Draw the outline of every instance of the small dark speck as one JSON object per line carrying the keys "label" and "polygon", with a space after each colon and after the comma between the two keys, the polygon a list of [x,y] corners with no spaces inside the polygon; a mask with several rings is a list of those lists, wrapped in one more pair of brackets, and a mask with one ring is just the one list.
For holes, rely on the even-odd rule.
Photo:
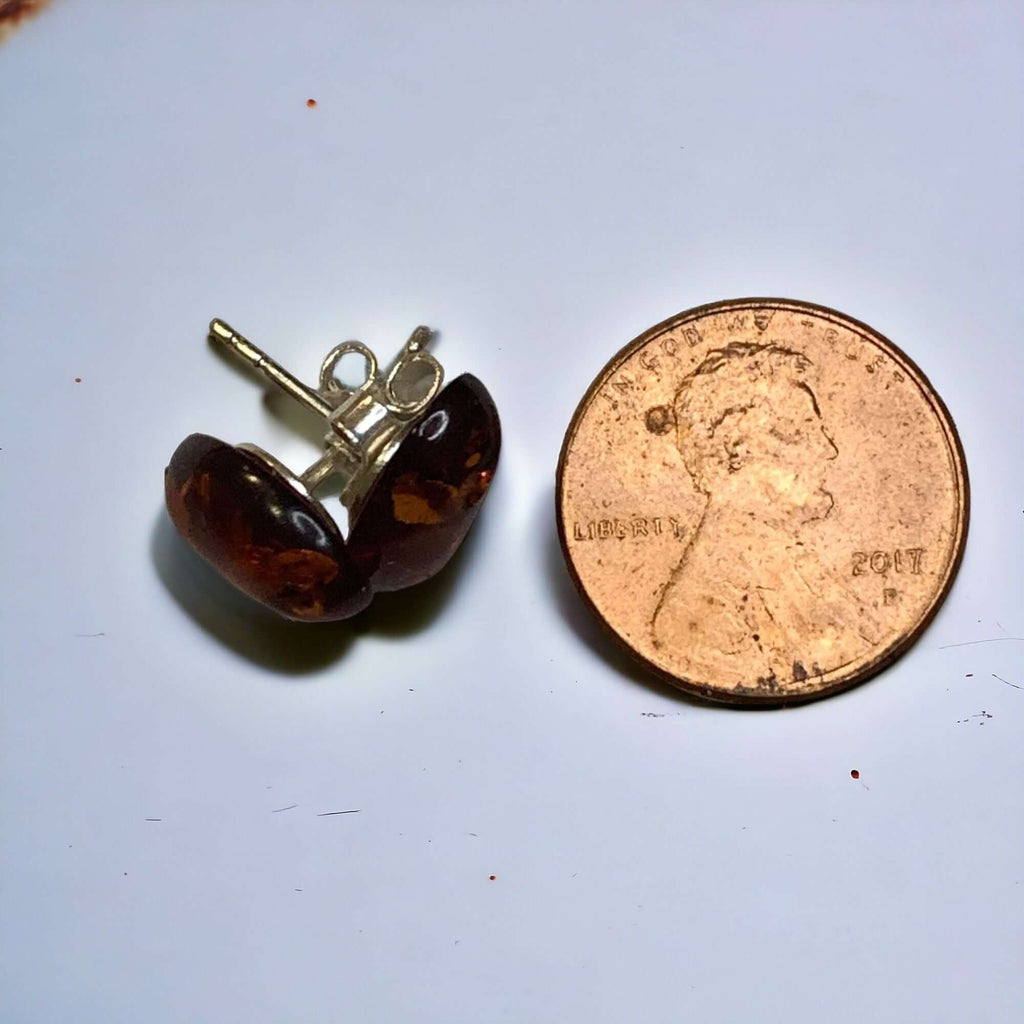
{"label": "small dark speck", "polygon": [[295,808],[300,805],[294,804],[280,808],[271,810],[271,813],[279,813],[287,811]]}
{"label": "small dark speck", "polygon": [[492,874],[492,875],[489,876],[489,880],[491,881],[495,881],[497,876]]}
{"label": "small dark speck", "polygon": [[478,834],[470,832],[466,834],[475,838],[478,838]]}
{"label": "small dark speck", "polygon": [[304,890],[300,888],[296,888],[292,891],[299,892],[303,892]]}
{"label": "small dark speck", "polygon": [[74,378],[74,380],[75,383],[80,383],[82,382],[82,378],[78,377]]}
{"label": "small dark speck", "polygon": [[852,769],[850,773],[851,778],[855,779],[855,780],[860,778],[860,772],[856,769]]}
{"label": "small dark speck", "polygon": [[316,816],[332,816],[356,813],[360,813],[360,809],[352,809],[348,810],[344,810],[320,813]]}
{"label": "small dark speck", "polygon": [[645,712],[640,713],[643,717],[658,718],[665,717],[665,714],[661,713]]}
{"label": "small dark speck", "polygon": [[311,109],[316,108],[317,106],[317,102],[314,98],[309,98],[306,102],[306,106]]}
{"label": "small dark speck", "polygon": [[105,632],[98,632],[94,633],[76,633],[74,637],[85,638],[94,638],[101,637],[105,636]]}
{"label": "small dark speck", "polygon": [[967,673],[965,676],[965,678],[972,678],[974,674],[972,673]]}
{"label": "small dark speck", "polygon": [[161,822],[163,818],[146,818],[145,821],[150,822]]}

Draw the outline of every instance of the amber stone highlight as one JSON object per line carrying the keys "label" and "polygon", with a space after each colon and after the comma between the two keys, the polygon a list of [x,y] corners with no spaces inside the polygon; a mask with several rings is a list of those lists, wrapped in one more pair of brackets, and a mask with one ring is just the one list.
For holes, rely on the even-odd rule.
{"label": "amber stone highlight", "polygon": [[471,374],[462,374],[443,389],[388,462],[359,511],[348,536],[348,550],[375,590],[394,591],[427,580],[440,571],[459,548],[479,510],[497,466],[501,437],[500,422],[493,400],[484,385]]}
{"label": "amber stone highlight", "polygon": [[165,473],[166,504],[173,523],[186,541],[226,579],[251,597],[289,619],[308,621],[338,620],[353,616],[368,605],[373,595],[367,580],[354,563],[337,527],[326,514],[271,467],[253,455],[206,435],[193,433],[178,446]]}

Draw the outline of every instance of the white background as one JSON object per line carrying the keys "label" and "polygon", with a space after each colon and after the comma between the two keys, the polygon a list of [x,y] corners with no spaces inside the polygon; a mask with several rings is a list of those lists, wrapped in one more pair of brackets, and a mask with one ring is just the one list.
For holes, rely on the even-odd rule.
{"label": "white background", "polygon": [[[1024,656],[1022,431],[1022,7],[1011,3],[227,3],[58,0],[0,45],[3,632],[0,1014],[12,1022],[348,1022],[1011,1021],[1024,1007]],[[644,676],[603,641],[566,580],[551,511],[557,448],[579,397],[608,356],[650,324],[697,303],[758,293],[818,301],[869,322],[910,353],[944,396],[965,441],[974,511],[964,567],[944,609],[911,653],[872,683],[796,711],[755,713],[694,705]],[[275,624],[235,598],[177,541],[162,511],[162,467],[190,431],[261,444],[298,469],[315,458],[316,423],[274,401],[207,347],[204,328],[221,315],[308,379],[334,341],[356,336],[388,356],[420,321],[444,332],[435,350],[452,375],[470,369],[489,385],[502,413],[506,441],[495,486],[475,531],[451,573],[348,624],[321,628]]]}

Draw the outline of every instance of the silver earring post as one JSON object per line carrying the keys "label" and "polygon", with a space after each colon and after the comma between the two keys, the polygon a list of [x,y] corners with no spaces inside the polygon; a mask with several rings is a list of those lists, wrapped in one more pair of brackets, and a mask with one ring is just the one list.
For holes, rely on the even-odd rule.
{"label": "silver earring post", "polygon": [[[380,374],[376,355],[359,341],[346,341],[334,347],[321,364],[318,389],[307,386],[220,318],[212,320],[209,329],[209,340],[238,356],[291,397],[327,421],[323,454],[296,479],[310,493],[332,476],[339,475],[343,481],[341,500],[350,509],[364,498],[389,455],[437,395],[445,373],[436,359],[424,349],[434,335],[426,326],[416,327],[385,376]],[[355,386],[345,385],[334,374],[340,359],[349,354],[361,355],[365,365],[364,381]],[[399,392],[411,390],[409,376],[420,377],[419,386],[403,397]],[[270,459],[277,469],[283,469],[276,460]],[[261,450],[246,446],[268,458]]]}

